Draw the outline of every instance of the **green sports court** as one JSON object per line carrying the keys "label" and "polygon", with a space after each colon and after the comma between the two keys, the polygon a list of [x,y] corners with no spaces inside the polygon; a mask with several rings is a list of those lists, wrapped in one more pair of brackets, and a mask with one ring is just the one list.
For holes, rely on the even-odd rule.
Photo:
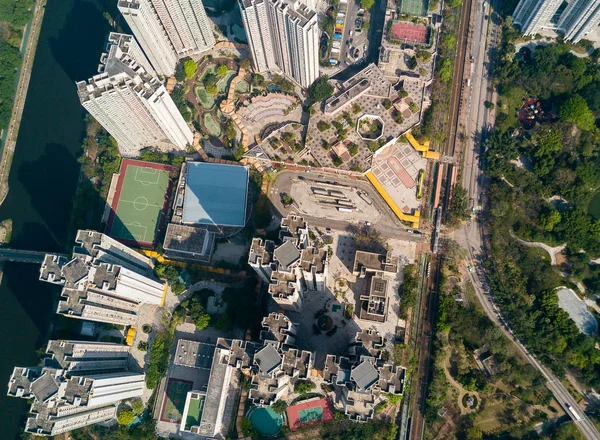
{"label": "green sports court", "polygon": [[401,2],[400,13],[407,14],[415,16],[426,17],[428,10],[428,0],[402,0]]}
{"label": "green sports court", "polygon": [[107,231],[110,236],[127,244],[142,246],[152,246],[158,231],[164,219],[168,206],[168,199],[170,191],[170,181],[169,174],[171,167],[167,165],[125,159],[122,163],[113,201],[111,205],[112,210],[107,227]]}
{"label": "green sports court", "polygon": [[187,394],[192,389],[193,383],[191,382],[178,379],[169,379],[164,397],[160,419],[161,421],[173,423],[180,423],[183,417]]}

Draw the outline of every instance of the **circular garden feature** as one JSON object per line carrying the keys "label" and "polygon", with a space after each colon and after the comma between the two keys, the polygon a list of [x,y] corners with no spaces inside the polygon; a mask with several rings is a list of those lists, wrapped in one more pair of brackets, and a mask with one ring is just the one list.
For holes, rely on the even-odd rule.
{"label": "circular garden feature", "polygon": [[380,138],[383,134],[384,124],[383,120],[378,116],[365,114],[358,119],[357,124],[357,132],[362,139],[367,140],[376,140]]}
{"label": "circular garden feature", "polygon": [[462,399],[462,406],[468,409],[473,409],[477,407],[478,403],[477,397],[473,394],[465,394]]}
{"label": "circular garden feature", "polygon": [[147,334],[151,333],[153,329],[151,325],[147,324],[144,324],[142,327],[142,329],[143,333]]}
{"label": "circular garden feature", "polygon": [[333,321],[331,317],[327,315],[321,315],[317,320],[317,324],[318,328],[322,331],[326,331],[330,330],[333,326]]}

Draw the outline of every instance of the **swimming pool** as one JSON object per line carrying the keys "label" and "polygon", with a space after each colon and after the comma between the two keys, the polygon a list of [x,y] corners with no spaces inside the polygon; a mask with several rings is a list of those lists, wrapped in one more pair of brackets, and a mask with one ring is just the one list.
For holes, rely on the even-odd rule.
{"label": "swimming pool", "polygon": [[265,436],[273,436],[279,432],[283,424],[283,416],[275,412],[272,408],[268,407],[264,408],[260,407],[256,407],[251,410],[248,417],[253,427],[261,434]]}

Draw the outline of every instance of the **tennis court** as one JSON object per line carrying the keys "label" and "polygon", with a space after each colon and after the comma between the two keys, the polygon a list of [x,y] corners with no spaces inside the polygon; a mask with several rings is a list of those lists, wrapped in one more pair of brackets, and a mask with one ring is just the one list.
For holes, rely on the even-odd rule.
{"label": "tennis court", "polygon": [[425,17],[427,14],[428,4],[428,0],[402,0],[401,7],[401,13],[406,14]]}
{"label": "tennis court", "polygon": [[170,183],[169,174],[171,166],[147,162],[126,159],[122,163],[114,199],[112,205],[112,211],[107,228],[107,233],[112,237],[126,243],[141,246],[152,246],[159,228],[168,209],[168,200],[170,193]]}
{"label": "tennis court", "polygon": [[425,26],[402,22],[395,22],[392,26],[391,36],[393,40],[416,44],[426,45],[428,41],[429,29]]}
{"label": "tennis court", "polygon": [[175,379],[169,379],[165,394],[161,413],[160,420],[164,422],[176,423],[180,423],[182,419],[188,391],[192,389],[193,384],[192,382]]}
{"label": "tennis court", "polygon": [[290,428],[293,431],[304,425],[319,422],[327,422],[333,419],[333,414],[330,401],[325,398],[314,398],[289,407],[287,409],[288,420]]}

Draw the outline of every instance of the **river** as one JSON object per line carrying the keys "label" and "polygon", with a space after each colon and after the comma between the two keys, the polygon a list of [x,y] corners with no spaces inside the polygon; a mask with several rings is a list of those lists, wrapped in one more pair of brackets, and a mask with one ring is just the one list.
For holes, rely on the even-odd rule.
{"label": "river", "polygon": [[[108,29],[108,22],[102,15],[104,8],[114,9],[115,0],[48,0],[9,180],[10,189],[7,198],[0,208],[0,220],[12,218],[13,226],[11,246],[24,249],[66,252],[72,244],[66,242],[73,198],[79,173],[79,166],[77,160],[84,131],[84,112],[78,101],[74,81],[89,78],[95,73]],[[38,281],[38,265],[7,263],[0,288],[1,305],[0,311],[0,382],[5,386],[15,365],[37,365],[36,351],[47,338],[50,325],[55,316],[53,308],[60,288]],[[26,400],[7,397],[5,387],[0,393],[0,439],[18,439],[23,427],[28,407]]]}

